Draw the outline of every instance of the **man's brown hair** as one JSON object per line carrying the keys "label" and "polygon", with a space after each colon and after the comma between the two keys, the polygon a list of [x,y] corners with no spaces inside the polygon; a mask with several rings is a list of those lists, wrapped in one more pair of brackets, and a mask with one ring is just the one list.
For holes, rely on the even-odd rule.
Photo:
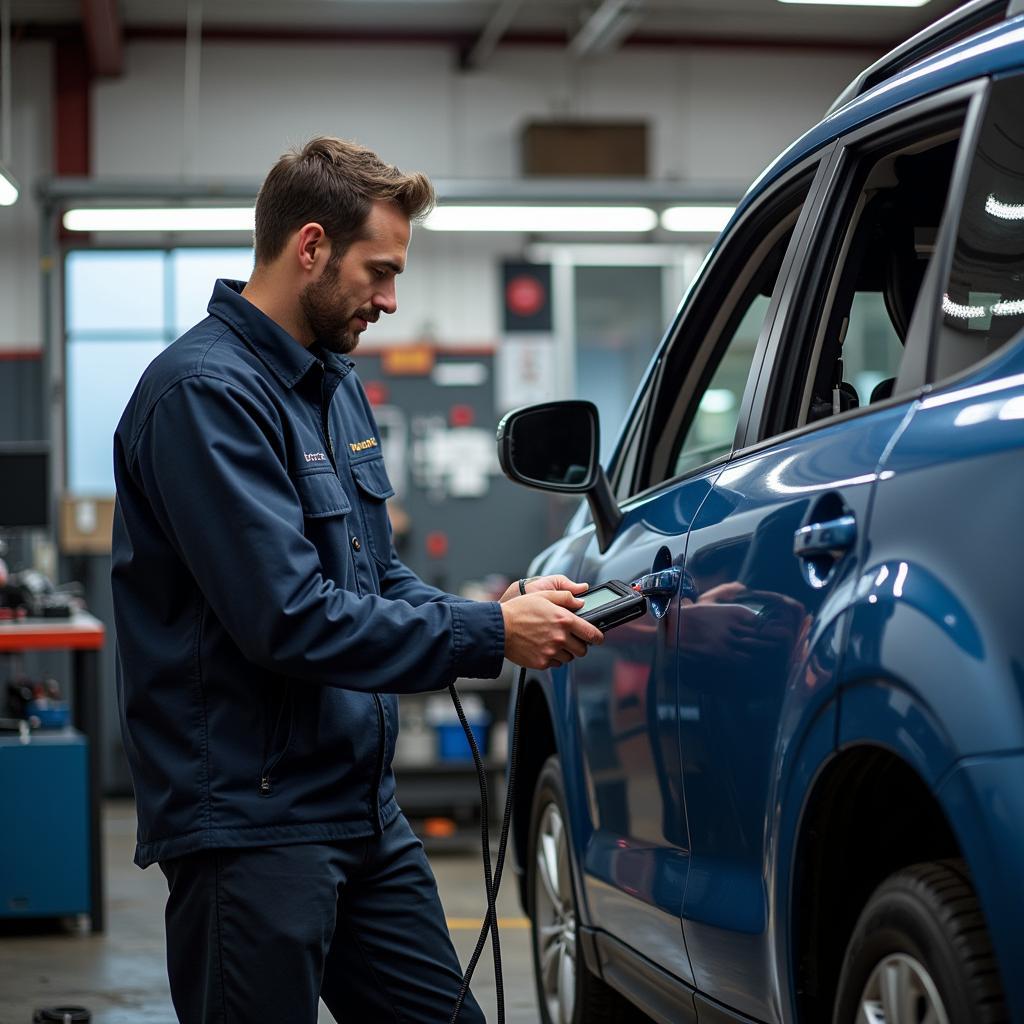
{"label": "man's brown hair", "polygon": [[429,179],[422,173],[405,174],[393,165],[385,163],[370,149],[348,140],[323,136],[312,139],[300,149],[287,152],[270,170],[258,194],[255,211],[255,262],[260,265],[273,261],[282,251],[289,236],[308,222],[319,223],[332,243],[332,262],[359,237],[374,201],[394,202],[411,221],[423,217],[434,206],[435,194]]}

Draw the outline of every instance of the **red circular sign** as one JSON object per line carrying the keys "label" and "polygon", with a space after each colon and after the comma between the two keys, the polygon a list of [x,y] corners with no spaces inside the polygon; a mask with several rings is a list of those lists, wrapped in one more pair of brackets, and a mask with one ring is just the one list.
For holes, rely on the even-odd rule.
{"label": "red circular sign", "polygon": [[428,533],[425,539],[426,550],[429,557],[437,559],[445,557],[448,551],[448,538],[447,534],[441,531],[433,531]]}
{"label": "red circular sign", "polygon": [[526,275],[519,275],[508,282],[506,289],[506,302],[509,309],[512,313],[520,317],[528,317],[535,316],[543,307],[546,296],[544,287],[536,278]]}

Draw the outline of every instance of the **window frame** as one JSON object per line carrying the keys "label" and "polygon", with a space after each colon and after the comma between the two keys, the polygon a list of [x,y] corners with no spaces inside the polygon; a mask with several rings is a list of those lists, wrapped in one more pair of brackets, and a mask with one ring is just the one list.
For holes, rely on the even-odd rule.
{"label": "window frame", "polygon": [[[170,275],[170,257],[175,251],[221,249],[253,249],[252,243],[225,241],[222,235],[213,236],[218,240],[202,239],[177,240],[172,244],[166,240],[158,241],[150,234],[140,238],[120,236],[115,240],[105,238],[91,243],[75,240],[61,246],[54,257],[58,275],[56,318],[59,325],[59,344],[55,347],[54,392],[57,403],[55,435],[61,439],[59,458],[53,469],[54,482],[62,492],[100,498],[112,497],[114,493],[90,490],[79,492],[71,490],[70,394],[69,349],[72,343],[68,320],[68,260],[74,253],[159,253],[164,264],[164,328],[153,332],[166,347],[181,335],[175,330],[168,279]],[[126,345],[136,339],[123,339]]]}
{"label": "window frame", "polygon": [[[744,212],[712,249],[684,297],[675,318],[655,356],[618,446],[609,471],[619,502],[632,502],[729,461],[744,434],[751,402],[773,326],[786,291],[791,285],[793,264],[809,220],[809,213],[825,180],[824,172],[832,157],[833,142],[804,157],[772,183]],[[704,379],[718,352],[717,336],[710,344],[704,332],[718,319],[715,303],[728,295],[736,285],[732,272],[745,269],[766,235],[783,217],[779,207],[788,207],[794,193],[806,184],[807,191],[802,201],[761,328],[738,412],[737,427],[730,450],[678,476],[664,476],[653,482],[649,481],[654,469],[654,436],[673,420],[680,424],[704,394],[697,383],[681,411],[679,397],[688,382]],[[696,355],[682,375],[673,372],[686,354]],[[730,309],[719,335],[735,311]],[[625,465],[631,470],[627,478],[623,471]]]}
{"label": "window frame", "polygon": [[[742,442],[737,442],[735,454],[749,454],[832,424],[912,401],[930,388],[927,369],[931,344],[937,323],[938,293],[947,276],[962,201],[987,99],[989,80],[986,76],[923,98],[839,136],[826,173],[826,181],[808,215],[812,225],[805,236],[810,244],[801,245],[788,290],[789,299],[798,303],[806,296],[819,294],[826,274],[830,292],[838,267],[831,257],[845,244],[851,221],[843,215],[849,208],[850,192],[857,187],[864,158],[877,159],[881,152],[943,133],[953,118],[960,115],[960,136],[947,195],[936,234],[935,249],[926,271],[908,329],[904,355],[891,398],[788,428],[778,427],[794,387],[803,388],[808,370],[798,357],[807,352],[808,328],[816,333],[818,324],[783,315],[776,318]],[[823,252],[830,255],[826,266],[821,266]]]}
{"label": "window frame", "polygon": [[[984,89],[977,101],[972,135],[969,141],[969,151],[959,154],[950,191],[951,199],[955,195],[955,207],[951,204],[945,213],[948,220],[948,243],[941,272],[936,271],[936,291],[941,292],[949,278],[958,233],[970,177],[982,133],[985,127],[993,88],[998,83],[1013,79],[1024,83],[1024,70],[1018,69],[1000,73],[984,79]],[[997,349],[953,372],[940,376],[937,371],[939,351],[944,341],[941,316],[936,312],[929,323],[928,347],[925,359],[926,392],[954,385],[1004,357],[1009,347],[1019,343],[1024,331],[1020,331]]]}

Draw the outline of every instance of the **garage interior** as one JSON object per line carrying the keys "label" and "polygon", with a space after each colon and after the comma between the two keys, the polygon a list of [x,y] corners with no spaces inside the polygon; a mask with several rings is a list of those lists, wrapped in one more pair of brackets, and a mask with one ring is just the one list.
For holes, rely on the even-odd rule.
{"label": "garage interior", "polygon": [[[246,279],[252,266],[252,206],[263,175],[282,153],[321,133],[354,139],[404,169],[427,172],[437,187],[439,206],[414,233],[397,313],[372,326],[354,356],[380,427],[396,496],[390,509],[398,553],[425,581],[465,596],[492,599],[523,574],[535,554],[559,535],[577,503],[515,487],[502,477],[494,450],[494,426],[506,411],[531,402],[586,396],[601,410],[606,458],[642,373],[714,239],[748,186],[786,144],[816,123],[847,83],[890,48],[955,7],[949,0],[883,8],[757,0],[2,0],[0,141],[0,747],[0,948],[0,1024],[24,1024],[40,1006],[86,1006],[97,1024],[175,1021],[166,979],[163,925],[164,877],[131,864],[136,821],[117,716],[110,555],[114,494],[109,439],[148,361],[203,316],[215,278]],[[403,698],[397,797],[429,850],[459,957],[467,962],[483,916],[477,777],[445,694]],[[509,1022],[538,1020],[526,919],[509,870],[498,902]],[[500,821],[511,667],[497,681],[466,681],[463,691],[489,767],[491,817]],[[485,956],[473,987],[490,1020],[495,1003],[493,974]]]}

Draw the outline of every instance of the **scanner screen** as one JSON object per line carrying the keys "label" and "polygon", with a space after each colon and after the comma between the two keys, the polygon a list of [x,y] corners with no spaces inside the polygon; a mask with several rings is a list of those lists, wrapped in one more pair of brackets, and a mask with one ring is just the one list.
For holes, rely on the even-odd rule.
{"label": "scanner screen", "polygon": [[576,612],[578,614],[587,613],[618,600],[620,595],[610,588],[603,586],[588,591],[580,597],[584,602],[584,606]]}

